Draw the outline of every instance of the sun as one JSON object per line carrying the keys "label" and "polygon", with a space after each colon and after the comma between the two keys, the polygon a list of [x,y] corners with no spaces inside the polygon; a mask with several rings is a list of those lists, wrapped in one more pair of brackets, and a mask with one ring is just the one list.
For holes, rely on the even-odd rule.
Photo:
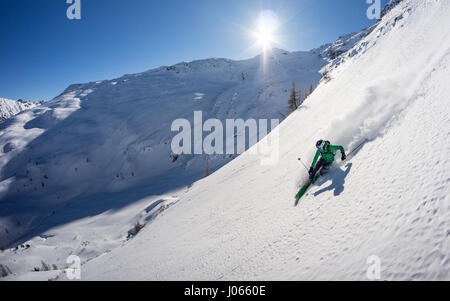
{"label": "sun", "polygon": [[264,49],[262,50],[267,50],[271,45],[274,41],[274,38],[271,32],[267,31],[261,31],[256,33],[257,43]]}
{"label": "sun", "polygon": [[254,34],[256,40],[258,45],[265,51],[271,47],[273,43],[276,43],[275,38],[275,32],[279,26],[279,22],[278,17],[272,10],[266,10],[261,12],[257,21],[257,30]]}

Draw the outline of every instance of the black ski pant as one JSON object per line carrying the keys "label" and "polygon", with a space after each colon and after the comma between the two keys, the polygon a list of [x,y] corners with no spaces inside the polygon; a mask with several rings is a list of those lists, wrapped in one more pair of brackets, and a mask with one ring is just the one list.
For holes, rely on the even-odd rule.
{"label": "black ski pant", "polygon": [[317,163],[311,175],[310,174],[310,179],[311,181],[319,170],[320,170],[320,175],[322,176],[326,174],[329,170],[332,164],[332,162],[330,163],[322,159],[320,159]]}

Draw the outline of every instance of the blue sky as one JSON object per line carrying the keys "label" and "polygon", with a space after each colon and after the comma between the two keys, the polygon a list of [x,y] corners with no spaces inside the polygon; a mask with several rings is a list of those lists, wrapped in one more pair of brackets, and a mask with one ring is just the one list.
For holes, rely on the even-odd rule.
{"label": "blue sky", "polygon": [[[244,59],[257,55],[260,49],[248,50],[256,42],[245,29],[255,29],[255,23],[260,12],[266,9],[274,11],[283,25],[276,32],[282,44],[276,46],[290,51],[307,50],[335,40],[339,35],[357,31],[374,23],[365,16],[368,5],[365,0],[159,0],[81,0],[81,20],[70,20],[65,16],[68,5],[65,0],[3,0],[0,9],[0,97],[32,100],[51,99],[59,94],[70,84],[120,77],[125,74],[140,72],[163,65],[172,65],[179,62],[212,57],[223,57],[233,59]],[[383,7],[388,0],[382,0]]]}

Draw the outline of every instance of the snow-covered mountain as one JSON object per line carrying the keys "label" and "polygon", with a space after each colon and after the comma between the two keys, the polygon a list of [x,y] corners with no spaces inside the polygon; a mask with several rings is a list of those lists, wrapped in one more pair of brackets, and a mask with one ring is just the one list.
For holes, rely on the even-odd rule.
{"label": "snow-covered mountain", "polygon": [[345,35],[339,37],[335,42],[328,44],[323,45],[316,49],[311,50],[312,52],[317,54],[321,57],[328,61],[328,62],[320,72],[324,75],[324,79],[327,80],[328,72],[336,68],[341,64],[347,59],[359,53],[359,48],[352,49],[357,45],[359,41],[367,36],[375,27],[375,25],[364,29],[359,32]]}
{"label": "snow-covered mountain", "polygon": [[31,102],[20,100],[12,100],[4,98],[0,98],[0,122],[2,122],[21,112],[25,110],[30,109],[40,104],[41,103],[37,104]]}
{"label": "snow-covered mountain", "polygon": [[[114,80],[72,86],[48,104],[25,112],[0,125],[0,182],[0,244],[19,247],[0,252],[0,262],[10,279],[65,279],[58,269],[66,267],[66,257],[72,253],[82,258],[82,279],[200,279],[204,280],[229,279],[365,279],[367,258],[372,255],[380,257],[382,279],[448,279],[449,164],[445,142],[449,133],[447,103],[450,54],[450,35],[439,28],[449,28],[450,6],[448,1],[405,1],[384,11],[384,18],[375,26],[309,52],[272,51],[263,65],[262,57],[237,62],[224,59],[213,59],[160,68]],[[322,78],[321,71],[327,75],[302,108],[290,116],[262,142],[278,133],[280,142],[280,160],[277,165],[261,166],[261,157],[247,152],[233,160],[226,156],[214,156],[207,159],[213,170],[227,164],[210,176],[191,185],[203,172],[207,156],[181,156],[175,160],[170,151],[170,124],[174,119],[186,118],[192,121],[193,111],[203,111],[204,118],[278,118],[285,108],[292,80],[304,91]],[[297,162],[298,155],[312,160],[314,142],[320,138],[326,138],[350,150],[363,141],[368,141],[348,162],[337,166],[295,207],[293,198],[306,173]],[[135,236],[134,224],[146,226]],[[31,272],[35,268],[45,272]]]}
{"label": "snow-covered mountain", "polygon": [[[95,193],[115,192],[139,185],[149,185],[164,178],[174,178],[167,181],[169,186],[183,187],[202,177],[207,156],[184,155],[177,157],[171,152],[171,140],[176,133],[171,131],[171,125],[174,120],[182,118],[193,121],[194,111],[203,111],[203,119],[252,118],[280,118],[280,112],[286,114],[290,85],[293,80],[304,92],[311,84],[316,85],[321,78],[319,71],[326,61],[311,52],[290,53],[280,50],[273,50],[262,64],[261,57],[243,61],[233,61],[225,59],[210,59],[164,67],[138,74],[128,75],[118,79],[71,86],[61,95],[48,103],[26,112],[0,125],[0,141],[2,153],[0,157],[0,197],[2,197],[0,223],[10,230],[8,234],[0,233],[0,244],[8,244],[41,222],[39,217],[45,216],[70,202],[76,202],[75,197],[91,195]],[[209,166],[213,171],[231,160],[230,155],[209,156]],[[18,222],[22,223],[20,227],[13,226]]]}

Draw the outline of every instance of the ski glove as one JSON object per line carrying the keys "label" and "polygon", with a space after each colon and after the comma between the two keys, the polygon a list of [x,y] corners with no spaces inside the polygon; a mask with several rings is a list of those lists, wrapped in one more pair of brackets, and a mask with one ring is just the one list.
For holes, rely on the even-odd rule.
{"label": "ski glove", "polygon": [[311,167],[308,172],[310,175],[313,173],[313,168]]}
{"label": "ski glove", "polygon": [[345,160],[346,160],[347,157],[345,153],[343,153],[341,158],[343,162]]}

